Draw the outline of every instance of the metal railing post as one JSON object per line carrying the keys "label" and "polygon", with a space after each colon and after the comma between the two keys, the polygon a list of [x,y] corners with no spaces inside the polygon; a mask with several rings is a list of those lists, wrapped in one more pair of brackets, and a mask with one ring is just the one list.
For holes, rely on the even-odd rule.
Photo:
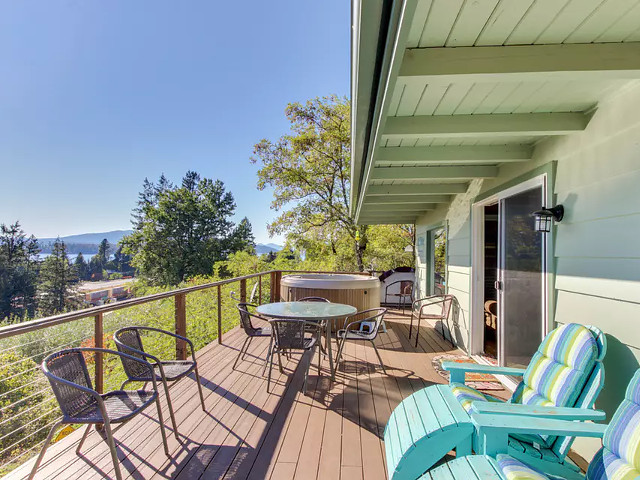
{"label": "metal railing post", "polygon": [[[187,331],[186,316],[186,293],[179,293],[175,295],[175,331],[177,335],[186,336]],[[176,359],[181,360],[186,360],[187,358],[186,342],[182,340],[176,339]]]}
{"label": "metal railing post", "polygon": [[217,285],[217,314],[218,336],[218,343],[222,345],[222,304],[221,285]]}
{"label": "metal railing post", "polygon": [[[95,352],[95,388],[98,393],[104,393],[104,377],[103,352]],[[103,313],[97,313],[94,318],[94,340],[95,348],[104,348]]]}

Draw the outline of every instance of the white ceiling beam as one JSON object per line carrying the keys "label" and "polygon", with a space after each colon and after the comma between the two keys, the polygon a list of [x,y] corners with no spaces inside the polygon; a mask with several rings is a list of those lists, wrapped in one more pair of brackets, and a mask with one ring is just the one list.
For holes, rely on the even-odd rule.
{"label": "white ceiling beam", "polygon": [[375,204],[364,203],[362,208],[370,212],[405,212],[409,213],[429,211],[430,210],[434,210],[438,204]]}
{"label": "white ceiling beam", "polygon": [[395,167],[385,168],[377,167],[372,170],[372,179],[383,180],[409,180],[450,179],[460,180],[478,178],[493,178],[498,176],[498,167],[490,166],[452,166],[450,167]]}
{"label": "white ceiling beam", "polygon": [[496,146],[430,146],[408,147],[380,147],[374,157],[376,162],[400,163],[413,162],[424,164],[460,164],[498,162],[517,162],[526,161],[532,158],[533,147],[528,145],[500,145]]}
{"label": "white ceiling beam", "polygon": [[389,139],[418,138],[477,137],[490,136],[509,136],[564,135],[585,129],[588,122],[588,117],[581,113],[529,113],[527,114],[494,114],[393,117],[388,118],[383,136]]}
{"label": "white ceiling beam", "polygon": [[364,202],[365,205],[383,204],[392,204],[396,203],[401,204],[430,204],[435,205],[443,203],[449,203],[453,198],[449,195],[386,195],[382,196],[366,195]]}
{"label": "white ceiling beam", "polygon": [[387,216],[389,217],[372,218],[368,218],[360,217],[357,221],[357,225],[387,225],[410,224],[414,224],[417,217],[405,218],[399,218],[396,216]]}
{"label": "white ceiling beam", "polygon": [[468,187],[467,183],[441,183],[439,184],[421,184],[381,185],[370,185],[367,189],[366,193],[367,197],[376,196],[399,195],[404,195],[408,196],[415,195],[429,195],[456,194],[465,193]]}
{"label": "white ceiling beam", "polygon": [[422,82],[448,84],[461,81],[470,82],[485,82],[571,80],[590,81],[604,79],[640,78],[640,43],[623,43],[528,45],[474,47],[452,47],[406,49],[398,78],[405,81],[418,80]]}

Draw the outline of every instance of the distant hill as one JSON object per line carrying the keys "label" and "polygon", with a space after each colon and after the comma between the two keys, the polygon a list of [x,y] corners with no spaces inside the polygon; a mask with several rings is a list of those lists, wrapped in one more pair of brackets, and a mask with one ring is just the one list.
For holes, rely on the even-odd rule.
{"label": "distant hill", "polygon": [[[114,231],[94,233],[89,233],[60,237],[67,245],[72,244],[94,244],[98,245],[105,237],[110,244],[116,244],[125,236],[133,233],[133,230],[114,230]],[[55,238],[43,238],[37,240],[40,245],[52,243],[57,239]]]}
{"label": "distant hill", "polygon": [[[76,254],[81,252],[84,254],[95,254],[98,250],[98,246],[102,240],[106,238],[109,243],[113,246],[117,244],[123,237],[132,233],[132,230],[113,230],[115,231],[93,233],[89,233],[60,237],[65,243],[70,254]],[[282,246],[271,243],[266,244],[256,244],[256,252],[258,255],[267,253],[280,251]],[[51,253],[52,245],[57,238],[40,238],[38,243],[43,253]]]}
{"label": "distant hill", "polygon": [[283,247],[279,245],[271,243],[266,244],[262,244],[258,243],[257,245],[256,243],[256,254],[260,255],[272,252],[276,252],[281,251]]}

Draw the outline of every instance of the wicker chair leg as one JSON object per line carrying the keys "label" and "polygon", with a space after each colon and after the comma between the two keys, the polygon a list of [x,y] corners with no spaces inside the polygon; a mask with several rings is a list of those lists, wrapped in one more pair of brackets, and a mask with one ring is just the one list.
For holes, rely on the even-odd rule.
{"label": "wicker chair leg", "polygon": [[246,357],[248,351],[250,347],[250,345],[253,339],[253,337],[248,337],[248,340],[247,345],[242,356],[242,360],[244,360]]}
{"label": "wicker chair leg", "polygon": [[81,449],[91,429],[92,424],[88,424],[78,445],[76,449],[76,454],[80,456],[81,450]]}
{"label": "wicker chair leg", "polygon": [[269,360],[268,384],[267,382],[267,392],[270,393],[270,384],[272,372],[273,362],[273,355],[276,353],[270,347],[270,352],[268,362]]}
{"label": "wicker chair leg", "polygon": [[122,480],[122,477],[119,464],[119,461],[117,457],[117,452],[115,447],[115,443],[112,432],[109,420],[105,418],[104,427],[106,438],[107,444],[108,444],[117,480]]}
{"label": "wicker chair leg", "polygon": [[373,340],[371,340],[371,344],[372,344],[376,354],[379,360],[381,368],[385,374],[387,373],[385,367],[378,350]]}
{"label": "wicker chair leg", "polygon": [[305,351],[304,354],[310,353],[308,360],[306,364],[303,387],[303,394],[305,394],[306,396],[307,388],[307,381],[311,363],[312,363],[312,359],[314,352]]}
{"label": "wicker chair leg", "polygon": [[272,349],[273,338],[271,336],[269,343],[268,351],[267,352],[267,356],[265,357],[265,361],[262,374],[264,376],[266,372],[267,366],[268,366],[270,357],[271,357]]}
{"label": "wicker chair leg", "polygon": [[182,443],[179,434],[177,424],[174,413],[172,403],[169,392],[169,388],[167,382],[163,377],[162,381],[166,395],[169,412],[172,424],[174,430],[174,434],[179,443]]}
{"label": "wicker chair leg", "polygon": [[339,366],[340,359],[342,355],[343,348],[347,338],[343,338],[342,341],[338,340],[339,345],[338,348],[338,352],[335,363],[334,369],[337,370]]}
{"label": "wicker chair leg", "polygon": [[414,313],[412,309],[410,321],[409,335],[409,339],[410,339],[412,335],[412,331],[414,318]]}
{"label": "wicker chair leg", "polygon": [[236,367],[238,362],[243,354],[244,351],[247,346],[248,342],[251,337],[247,337],[243,343],[243,344],[236,358],[232,367],[232,368],[234,371]]}
{"label": "wicker chair leg", "polygon": [[281,353],[279,349],[278,351],[278,360],[280,373],[284,373],[284,371],[281,358]]}
{"label": "wicker chair leg", "polygon": [[161,406],[159,399],[159,396],[157,396],[155,401],[157,408],[158,413],[159,425],[161,432],[165,453],[167,457],[171,457],[170,456],[165,428],[164,421],[162,413]]}
{"label": "wicker chair leg", "polygon": [[197,362],[196,364],[194,370],[195,375],[199,393],[200,398],[203,411],[207,412],[206,411],[205,403],[201,384],[201,379],[198,371]]}
{"label": "wicker chair leg", "polygon": [[61,421],[55,424],[50,431],[41,451],[29,475],[28,480],[32,480],[44,457],[46,451],[52,439],[55,432],[62,423]]}
{"label": "wicker chair leg", "polygon": [[321,365],[322,353],[322,349],[320,348],[318,348],[318,373],[320,376],[321,370]]}

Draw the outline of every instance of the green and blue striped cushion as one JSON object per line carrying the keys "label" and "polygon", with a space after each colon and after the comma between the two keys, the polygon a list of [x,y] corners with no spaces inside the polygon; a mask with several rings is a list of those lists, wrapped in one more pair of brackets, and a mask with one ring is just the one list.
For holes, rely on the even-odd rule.
{"label": "green and blue striped cushion", "polygon": [[603,440],[603,447],[596,455],[590,465],[587,474],[587,480],[621,480],[636,479],[640,477],[640,371],[637,371],[626,391],[625,398],[614,415],[605,433]]}
{"label": "green and blue striped cushion", "polygon": [[502,401],[484,394],[472,388],[460,383],[454,383],[450,385],[453,394],[467,412],[469,412],[474,401],[481,401],[500,402]]}
{"label": "green and blue striped cushion", "polygon": [[590,329],[578,324],[566,324],[555,329],[547,335],[534,355],[525,372],[523,380],[515,391],[510,402],[531,405],[562,406],[573,406],[581,392],[583,386],[594,367],[598,354],[597,343]]}
{"label": "green and blue striped cushion", "polygon": [[496,457],[497,464],[506,480],[550,480],[547,476],[541,472],[526,465],[520,461],[506,454],[501,454]]}

